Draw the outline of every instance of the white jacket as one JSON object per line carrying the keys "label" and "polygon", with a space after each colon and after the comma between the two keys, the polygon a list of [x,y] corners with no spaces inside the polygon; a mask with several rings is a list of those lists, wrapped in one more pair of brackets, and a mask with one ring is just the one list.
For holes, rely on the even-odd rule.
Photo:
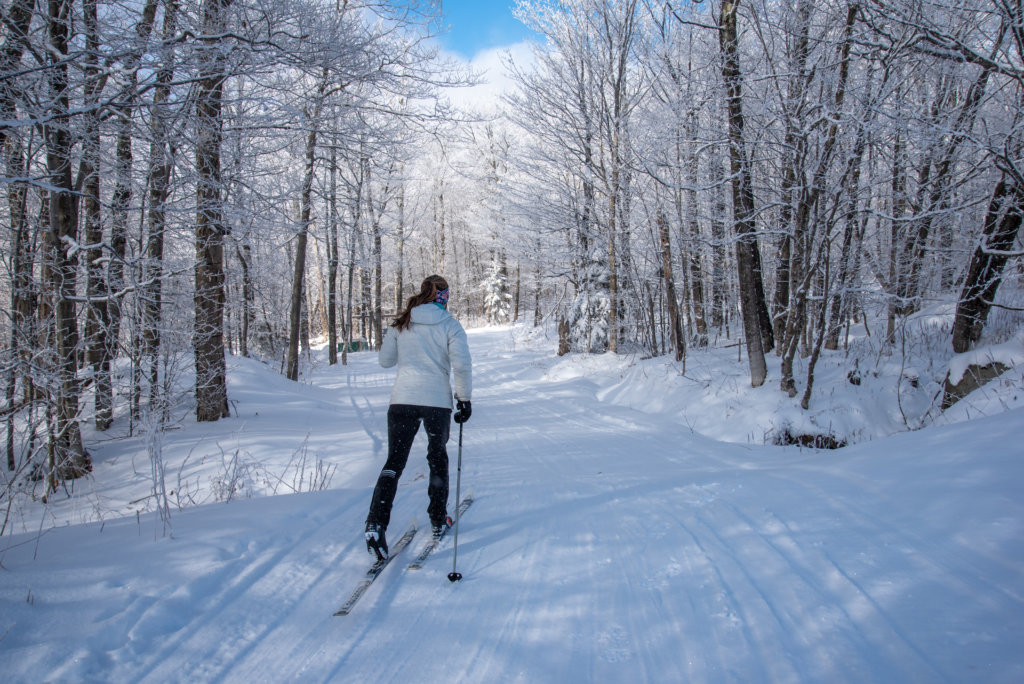
{"label": "white jacket", "polygon": [[448,311],[433,303],[428,303],[412,308],[410,326],[403,331],[390,326],[385,335],[379,354],[379,363],[384,369],[398,365],[397,377],[391,394],[390,403],[447,408],[452,409],[452,392],[449,378],[454,369],[455,395],[458,400],[468,401],[471,397],[471,358],[466,334],[462,326]]}

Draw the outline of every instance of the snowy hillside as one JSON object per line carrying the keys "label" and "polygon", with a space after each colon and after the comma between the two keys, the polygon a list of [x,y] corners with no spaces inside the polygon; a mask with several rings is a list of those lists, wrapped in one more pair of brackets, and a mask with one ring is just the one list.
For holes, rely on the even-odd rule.
{"label": "snowy hillside", "polygon": [[[90,481],[76,483],[75,496],[12,510],[16,534],[0,538],[0,658],[7,681],[109,681],[820,682],[1024,681],[1024,450],[1024,381],[1016,370],[936,419],[931,409],[942,368],[929,368],[925,357],[872,363],[859,387],[844,381],[849,359],[822,361],[819,393],[805,414],[773,386],[752,390],[734,349],[690,354],[685,375],[663,358],[553,356],[551,340],[532,339],[521,329],[491,328],[469,331],[475,366],[474,414],[465,426],[462,483],[477,499],[460,526],[457,561],[464,580],[449,584],[453,548],[450,537],[417,572],[405,567],[426,540],[425,441],[418,439],[397,496],[391,537],[415,517],[422,531],[346,617],[331,617],[370,562],[359,533],[386,444],[385,415],[392,374],[379,369],[373,353],[354,354],[347,368],[316,363],[299,385],[252,360],[229,360],[233,418],[204,426],[188,421],[153,442],[145,435],[90,444],[96,464]],[[852,444],[835,452],[770,445],[784,428],[831,434]],[[169,518],[157,514],[154,471],[163,479]],[[454,486],[455,434],[449,447]]]}

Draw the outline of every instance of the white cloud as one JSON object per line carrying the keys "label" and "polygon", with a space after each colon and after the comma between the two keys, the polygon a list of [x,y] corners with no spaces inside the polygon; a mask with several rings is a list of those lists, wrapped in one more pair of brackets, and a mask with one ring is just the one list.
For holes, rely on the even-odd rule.
{"label": "white cloud", "polygon": [[[520,68],[526,68],[535,61],[530,43],[522,42],[479,51],[468,63],[473,72],[481,75],[481,84],[472,87],[447,90],[446,96],[457,107],[488,113],[492,113],[500,107],[502,94],[510,91],[515,87],[506,65],[506,57],[511,56],[512,61]],[[450,56],[465,63],[465,60],[454,55]]]}

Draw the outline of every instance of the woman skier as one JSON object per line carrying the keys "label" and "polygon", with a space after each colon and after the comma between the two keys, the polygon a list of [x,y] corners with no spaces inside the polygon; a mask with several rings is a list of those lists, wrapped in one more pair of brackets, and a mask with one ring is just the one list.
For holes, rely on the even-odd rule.
{"label": "woman skier", "polygon": [[408,299],[405,310],[396,317],[385,335],[379,354],[379,363],[383,368],[398,367],[397,377],[393,386],[388,413],[388,456],[374,489],[365,528],[367,550],[382,560],[389,555],[385,536],[398,484],[420,424],[424,425],[428,439],[427,459],[430,473],[428,513],[435,538],[447,523],[448,475],[448,457],[446,448],[452,416],[452,391],[449,377],[454,374],[456,409],[454,417],[456,423],[466,422],[471,414],[471,359],[465,330],[447,309],[449,286],[443,276],[431,275],[422,282],[419,294]]}

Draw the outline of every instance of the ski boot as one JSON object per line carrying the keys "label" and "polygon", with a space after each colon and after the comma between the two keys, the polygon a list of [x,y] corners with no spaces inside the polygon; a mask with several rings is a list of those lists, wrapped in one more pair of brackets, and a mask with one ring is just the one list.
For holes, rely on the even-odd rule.
{"label": "ski boot", "polygon": [[388,547],[385,535],[385,530],[379,525],[375,523],[367,522],[365,536],[368,552],[376,555],[378,560],[385,560],[388,556]]}

